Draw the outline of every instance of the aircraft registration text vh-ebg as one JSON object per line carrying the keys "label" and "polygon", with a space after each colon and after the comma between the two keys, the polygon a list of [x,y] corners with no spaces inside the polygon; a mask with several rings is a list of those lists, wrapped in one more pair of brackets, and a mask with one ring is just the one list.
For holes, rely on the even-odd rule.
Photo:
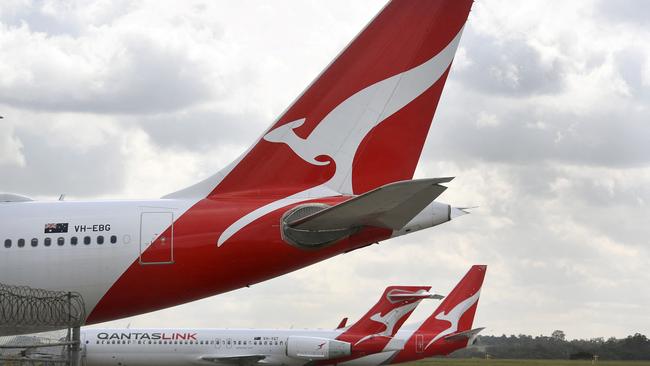
{"label": "aircraft registration text vh-ebg", "polygon": [[18,194],[0,194],[0,284],[79,293],[85,303],[86,325],[161,309],[254,284],[356,249],[450,221],[467,212],[436,200],[452,177],[412,179],[471,7],[471,0],[391,1],[246,152],[222,170],[200,182],[156,200],[34,201]]}

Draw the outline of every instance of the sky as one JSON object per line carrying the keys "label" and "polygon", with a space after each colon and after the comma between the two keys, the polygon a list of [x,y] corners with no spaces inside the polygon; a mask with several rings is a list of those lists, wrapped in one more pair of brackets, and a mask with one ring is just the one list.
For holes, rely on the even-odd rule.
{"label": "sky", "polygon": [[[554,329],[564,330],[568,338],[622,337],[639,332],[650,336],[650,224],[650,3],[645,1],[475,1],[416,173],[416,177],[456,176],[438,201],[479,208],[453,222],[356,251],[254,286],[169,309],[100,325],[120,327],[335,327],[342,317],[360,318],[388,285],[431,285],[437,293],[447,294],[473,263],[489,266],[474,324],[486,327],[485,334],[550,334]],[[121,1],[53,1],[5,0],[0,3],[0,116],[0,192],[20,193],[38,199],[84,199],[155,198],[190,185],[219,170],[245,150],[382,7],[385,1]],[[423,303],[412,317],[415,321],[430,315],[437,303]]]}

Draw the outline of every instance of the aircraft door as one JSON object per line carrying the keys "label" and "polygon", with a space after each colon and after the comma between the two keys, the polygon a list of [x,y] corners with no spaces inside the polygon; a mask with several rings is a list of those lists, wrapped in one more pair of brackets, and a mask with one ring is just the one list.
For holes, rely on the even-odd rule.
{"label": "aircraft door", "polygon": [[174,262],[173,249],[173,212],[142,212],[140,223],[140,253],[139,262],[143,265],[166,264],[171,264]]}
{"label": "aircraft door", "polygon": [[415,338],[416,348],[416,353],[423,353],[424,351],[424,340],[423,335],[419,334],[416,334],[416,340]]}

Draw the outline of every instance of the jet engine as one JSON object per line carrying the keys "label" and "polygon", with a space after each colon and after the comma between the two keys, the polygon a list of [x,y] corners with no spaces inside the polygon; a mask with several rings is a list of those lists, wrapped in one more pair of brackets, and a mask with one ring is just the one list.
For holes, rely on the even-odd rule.
{"label": "jet engine", "polygon": [[287,341],[287,356],[295,358],[310,360],[323,360],[339,358],[349,356],[351,355],[351,347],[350,343],[331,339],[314,337],[290,336]]}

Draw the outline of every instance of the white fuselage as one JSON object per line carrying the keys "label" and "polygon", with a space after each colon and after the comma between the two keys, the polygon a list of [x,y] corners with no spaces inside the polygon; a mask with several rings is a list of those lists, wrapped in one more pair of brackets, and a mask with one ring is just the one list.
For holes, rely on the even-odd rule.
{"label": "white fuselage", "polygon": [[[182,200],[152,200],[142,201],[72,201],[0,203],[0,283],[13,286],[26,286],[41,289],[79,292],[82,296],[88,313],[131,264],[137,261],[156,235],[170,226],[171,222],[182,215],[196,201]],[[67,232],[44,233],[47,224],[67,223]]]}
{"label": "white fuselage", "polygon": [[323,330],[209,329],[113,329],[110,330],[82,330],[82,348],[87,366],[188,365],[213,365],[217,364],[232,365],[233,361],[225,362],[208,360],[204,358],[223,358],[260,355],[266,356],[263,363],[277,365],[303,365],[309,360],[287,357],[287,341],[289,336],[320,337],[334,339],[341,331]]}
{"label": "white fuselage", "polygon": [[[122,366],[211,365],[219,364],[232,365],[233,361],[214,361],[215,358],[232,358],[259,355],[267,356],[260,363],[267,365],[303,365],[311,361],[307,359],[288,357],[287,352],[287,340],[290,336],[311,337],[334,339],[343,332],[343,329],[331,330],[308,329],[302,330],[245,329],[82,329],[82,354],[87,366]],[[389,351],[373,354],[346,361],[340,364],[375,366],[387,361],[398,352],[394,350],[396,344],[403,344],[413,333],[415,329],[399,331],[386,347]],[[325,363],[338,363],[335,359],[319,361]],[[175,339],[177,334],[187,339]]]}

